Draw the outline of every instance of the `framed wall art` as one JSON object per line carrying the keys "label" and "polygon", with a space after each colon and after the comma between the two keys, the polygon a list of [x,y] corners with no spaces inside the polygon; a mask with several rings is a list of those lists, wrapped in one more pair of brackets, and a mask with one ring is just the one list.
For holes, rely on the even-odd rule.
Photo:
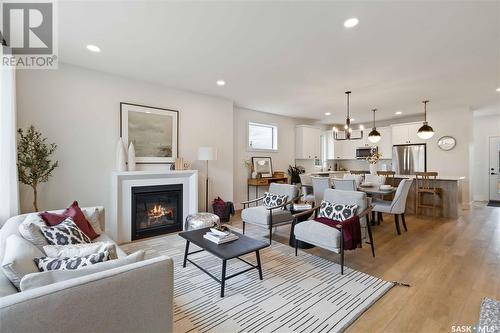
{"label": "framed wall art", "polygon": [[121,102],[120,105],[120,135],[127,147],[133,142],[135,148],[136,158],[136,162],[141,164],[162,163],[175,163],[178,153],[178,143],[179,111],[173,110]]}

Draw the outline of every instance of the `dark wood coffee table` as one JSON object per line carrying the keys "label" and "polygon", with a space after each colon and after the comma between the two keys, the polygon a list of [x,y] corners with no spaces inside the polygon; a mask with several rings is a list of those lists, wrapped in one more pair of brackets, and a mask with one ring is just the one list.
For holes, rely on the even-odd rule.
{"label": "dark wood coffee table", "polygon": [[[258,270],[260,280],[263,279],[259,250],[260,250],[270,245],[268,243],[254,239],[233,231],[231,231],[240,237],[237,240],[219,245],[203,238],[203,235],[211,229],[209,228],[204,228],[200,229],[178,233],[182,238],[186,239],[186,244],[183,265],[185,268],[188,261],[211,277],[221,285],[221,297],[224,297],[225,282],[229,279],[256,268]],[[216,277],[205,269],[188,258],[188,255],[206,251],[219,258],[222,259],[222,272],[221,279]],[[227,260],[234,258],[238,259],[250,266],[249,268],[226,277]],[[239,257],[254,252],[256,253],[257,266]],[[189,252],[189,246],[191,242],[201,248],[200,250]]]}

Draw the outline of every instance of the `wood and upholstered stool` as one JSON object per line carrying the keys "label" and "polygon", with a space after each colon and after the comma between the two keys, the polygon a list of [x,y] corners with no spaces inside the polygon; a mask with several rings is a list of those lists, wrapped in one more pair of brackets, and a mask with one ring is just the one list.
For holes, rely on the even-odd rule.
{"label": "wood and upholstered stool", "polygon": [[[415,172],[416,180],[416,208],[415,212],[417,216],[419,213],[419,208],[429,208],[439,212],[442,207],[442,189],[434,186],[433,184],[437,177],[438,173],[436,172]],[[433,198],[433,204],[427,204],[423,203],[423,195],[430,194]],[[437,203],[439,200],[439,204]]]}

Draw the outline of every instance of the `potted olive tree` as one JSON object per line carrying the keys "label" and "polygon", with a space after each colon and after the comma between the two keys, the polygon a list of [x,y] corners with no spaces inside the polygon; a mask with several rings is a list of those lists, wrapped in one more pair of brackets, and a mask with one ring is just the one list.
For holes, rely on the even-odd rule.
{"label": "potted olive tree", "polygon": [[50,156],[56,151],[57,147],[56,143],[46,144],[47,138],[42,137],[41,133],[37,131],[32,124],[25,132],[21,129],[18,129],[19,138],[18,143],[18,150],[17,159],[18,173],[20,182],[29,186],[33,189],[33,206],[35,211],[39,211],[37,202],[38,196],[38,186],[40,183],[47,182],[53,171],[58,165],[58,161],[51,161]]}

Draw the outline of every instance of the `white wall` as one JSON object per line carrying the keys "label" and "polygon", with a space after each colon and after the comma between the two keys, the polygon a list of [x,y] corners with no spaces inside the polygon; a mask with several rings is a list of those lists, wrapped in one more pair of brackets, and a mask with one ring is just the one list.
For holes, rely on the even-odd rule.
{"label": "white wall", "polygon": [[[109,209],[110,197],[110,174],[115,166],[115,149],[119,134],[119,102],[127,102],[179,110],[179,155],[192,162],[194,168],[201,170],[199,185],[200,211],[204,205],[204,163],[196,160],[198,146],[214,146],[218,148],[218,160],[210,163],[210,175],[213,181],[211,197],[218,196],[228,200],[233,200],[233,104],[230,100],[163,87],[64,64],[60,64],[59,70],[18,70],[17,90],[18,110],[18,127],[25,128],[32,124],[47,137],[49,142],[57,142],[58,148],[55,157],[60,163],[49,182],[40,186],[40,209],[54,209],[67,207],[73,200],[78,200],[81,206],[102,205]],[[31,211],[31,191],[25,186],[21,186],[22,211]]]}
{"label": "white wall", "polygon": [[[245,160],[251,160],[252,156],[270,156],[272,160],[273,171],[287,171],[289,165],[294,165],[295,161],[295,126],[299,124],[309,124],[310,121],[256,111],[239,107],[234,108],[234,202],[237,209],[241,208],[240,202],[247,200],[247,180],[249,176],[249,172],[244,163]],[[247,150],[247,126],[248,122],[258,122],[278,125],[278,152],[252,152]],[[255,198],[255,190],[252,186],[250,193],[250,199]],[[263,189],[262,190],[258,193],[262,193]]]}
{"label": "white wall", "polygon": [[474,117],[473,136],[473,148],[471,182],[473,200],[480,201],[485,201],[489,200],[489,138],[495,136],[500,136],[500,115],[491,115],[487,116],[482,116]]}

